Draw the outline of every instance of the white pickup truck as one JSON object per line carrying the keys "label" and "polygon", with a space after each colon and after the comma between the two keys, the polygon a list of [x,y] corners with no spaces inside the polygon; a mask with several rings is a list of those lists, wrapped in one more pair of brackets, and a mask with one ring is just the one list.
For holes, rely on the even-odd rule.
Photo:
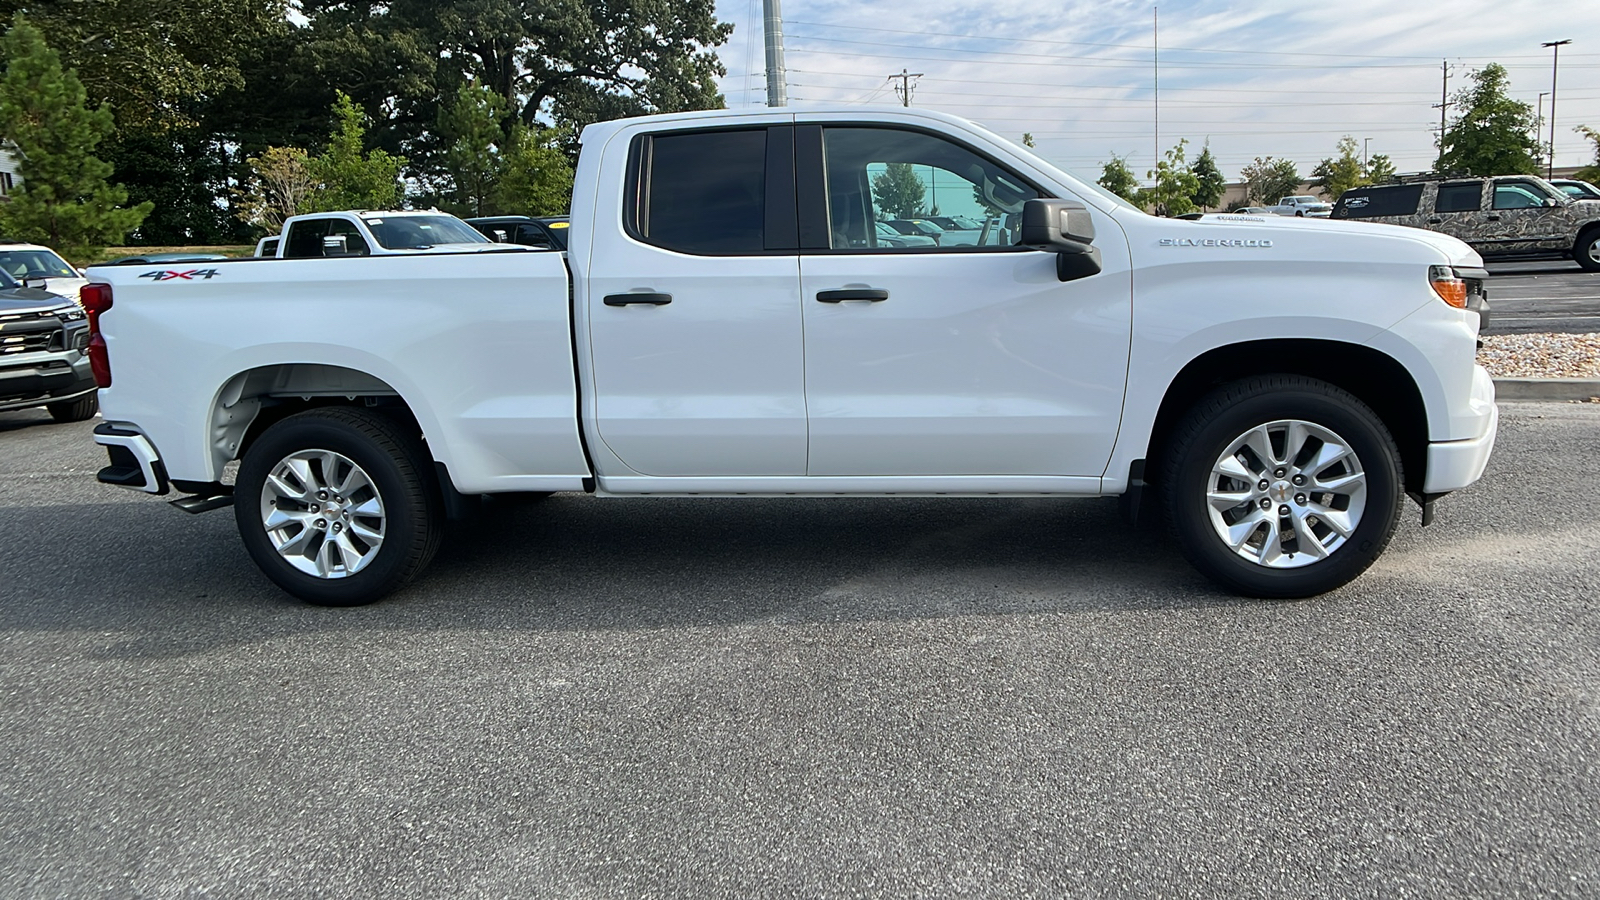
{"label": "white pickup truck", "polygon": [[1276,206],[1270,208],[1271,212],[1283,216],[1329,218],[1333,207],[1331,203],[1309,195],[1297,195],[1282,198]]}
{"label": "white pickup truck", "polygon": [[337,256],[399,255],[447,252],[493,252],[518,249],[511,245],[495,243],[458,217],[435,210],[349,210],[298,215],[287,219],[280,234],[263,238],[258,242],[254,256],[297,259]]}
{"label": "white pickup truck", "polygon": [[[484,493],[582,491],[604,497],[1121,496],[1132,515],[1160,500],[1185,555],[1208,576],[1247,596],[1302,597],[1337,588],[1367,568],[1389,544],[1407,494],[1424,505],[1481,477],[1494,442],[1498,416],[1491,379],[1475,362],[1485,274],[1479,256],[1459,240],[1423,230],[1333,222],[1313,230],[1259,217],[1153,218],[983,128],[941,113],[862,111],[729,110],[613,121],[586,128],[574,187],[570,252],[337,258],[215,263],[204,280],[127,267],[92,268],[84,294],[105,421],[94,433],[111,457],[99,480],[160,494],[176,489],[190,512],[232,504],[249,555],[284,590],[318,605],[370,602],[414,578],[438,547],[444,521]],[[878,243],[872,181],[891,162],[933,167],[976,216],[1001,216],[1015,245],[908,248]]]}

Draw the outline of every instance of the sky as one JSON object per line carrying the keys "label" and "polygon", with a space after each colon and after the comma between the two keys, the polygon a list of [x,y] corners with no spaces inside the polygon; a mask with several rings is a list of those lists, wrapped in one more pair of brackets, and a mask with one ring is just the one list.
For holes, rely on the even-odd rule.
{"label": "sky", "polygon": [[[906,3],[782,0],[790,105],[899,105],[889,74],[918,73],[911,104],[965,116],[1015,140],[1031,132],[1042,156],[1091,179],[1113,154],[1125,156],[1135,173],[1143,177],[1161,152],[1187,137],[1191,162],[1208,140],[1225,176],[1236,181],[1241,167],[1259,155],[1291,158],[1306,176],[1344,134],[1354,137],[1365,152],[1389,154],[1400,172],[1427,171],[1435,160],[1443,61],[1450,63],[1449,93],[1468,85],[1468,72],[1494,61],[1508,68],[1512,97],[1534,104],[1551,89],[1552,52],[1542,42],[1572,39],[1560,49],[1555,136],[1556,166],[1589,164],[1594,158],[1594,145],[1571,129],[1581,123],[1600,129],[1600,0],[1375,0],[1244,2],[1173,0],[1156,5],[1130,0],[1063,0],[1045,4],[1015,0],[918,0]],[[735,25],[734,36],[718,52],[729,73],[719,83],[731,109],[766,104],[761,0],[717,0],[718,17]],[[1158,20],[1159,66],[1153,56],[1153,19]]]}

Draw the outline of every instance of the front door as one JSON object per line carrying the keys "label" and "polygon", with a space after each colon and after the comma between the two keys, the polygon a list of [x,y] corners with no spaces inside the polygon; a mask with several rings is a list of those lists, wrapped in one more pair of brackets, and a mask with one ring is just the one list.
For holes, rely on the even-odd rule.
{"label": "front door", "polygon": [[605,446],[636,473],[653,476],[776,476],[805,474],[806,430],[798,260],[796,256],[791,126],[664,132],[636,136],[630,145],[629,185],[623,190],[623,221],[596,221],[586,297],[597,431]]}
{"label": "front door", "polygon": [[[1101,219],[1106,272],[1066,284],[1058,281],[1055,255],[1016,246],[1019,213],[1025,200],[1043,194],[1026,180],[966,146],[924,132],[873,126],[799,126],[802,247],[810,210],[826,210],[820,249],[803,250],[800,262],[805,328],[805,384],[810,426],[809,476],[957,475],[1100,476],[1106,468],[1120,421],[1130,344],[1131,294],[1126,245],[1109,218]],[[934,246],[893,246],[878,240],[875,222],[952,215],[980,227],[936,236]],[[806,185],[826,194],[826,203],[807,202]],[[820,131],[822,148],[808,153],[807,136]],[[819,157],[824,171],[807,176]]]}

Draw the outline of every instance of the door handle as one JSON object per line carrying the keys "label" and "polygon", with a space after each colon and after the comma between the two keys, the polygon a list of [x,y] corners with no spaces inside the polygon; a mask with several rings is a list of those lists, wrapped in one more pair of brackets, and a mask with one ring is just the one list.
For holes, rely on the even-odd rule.
{"label": "door handle", "polygon": [[1501,221],[1502,217],[1499,215],[1490,215],[1486,217],[1488,221]]}
{"label": "door handle", "polygon": [[815,297],[819,302],[828,303],[837,303],[845,301],[861,301],[880,302],[888,299],[889,291],[881,289],[844,289],[838,290],[819,291]]}
{"label": "door handle", "polygon": [[652,292],[632,292],[606,295],[603,299],[604,304],[608,306],[619,307],[634,305],[646,305],[659,306],[669,304],[672,300],[671,294]]}
{"label": "door handle", "polygon": [[1439,217],[1431,217],[1427,220],[1429,224],[1441,224],[1443,220]]}

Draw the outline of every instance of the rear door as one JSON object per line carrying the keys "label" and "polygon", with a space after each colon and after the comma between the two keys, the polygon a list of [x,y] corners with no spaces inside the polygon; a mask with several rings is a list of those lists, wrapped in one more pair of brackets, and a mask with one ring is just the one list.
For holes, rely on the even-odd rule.
{"label": "rear door", "polygon": [[796,232],[792,126],[749,125],[637,134],[629,140],[626,182],[617,196],[614,185],[602,185],[595,208],[624,211],[617,221],[609,215],[595,222],[586,293],[596,429],[605,446],[632,471],[650,476],[776,476],[805,474],[807,453],[803,345]]}
{"label": "rear door", "polygon": [[1433,215],[1428,218],[1428,227],[1471,243],[1482,243],[1485,238],[1485,217],[1483,212],[1485,184],[1483,180],[1440,182],[1435,195]]}
{"label": "rear door", "polygon": [[[801,294],[805,323],[805,390],[810,422],[809,476],[1099,476],[1105,472],[1120,420],[1130,344],[1131,292],[1126,241],[1108,218],[1097,241],[1107,259],[1105,272],[1063,284],[1056,275],[1056,255],[1016,246],[1020,209],[1042,189],[973,148],[930,132],[874,125],[796,125],[801,242]],[[941,211],[986,222],[968,246],[902,248],[878,242],[875,222],[929,214],[935,206]]]}

